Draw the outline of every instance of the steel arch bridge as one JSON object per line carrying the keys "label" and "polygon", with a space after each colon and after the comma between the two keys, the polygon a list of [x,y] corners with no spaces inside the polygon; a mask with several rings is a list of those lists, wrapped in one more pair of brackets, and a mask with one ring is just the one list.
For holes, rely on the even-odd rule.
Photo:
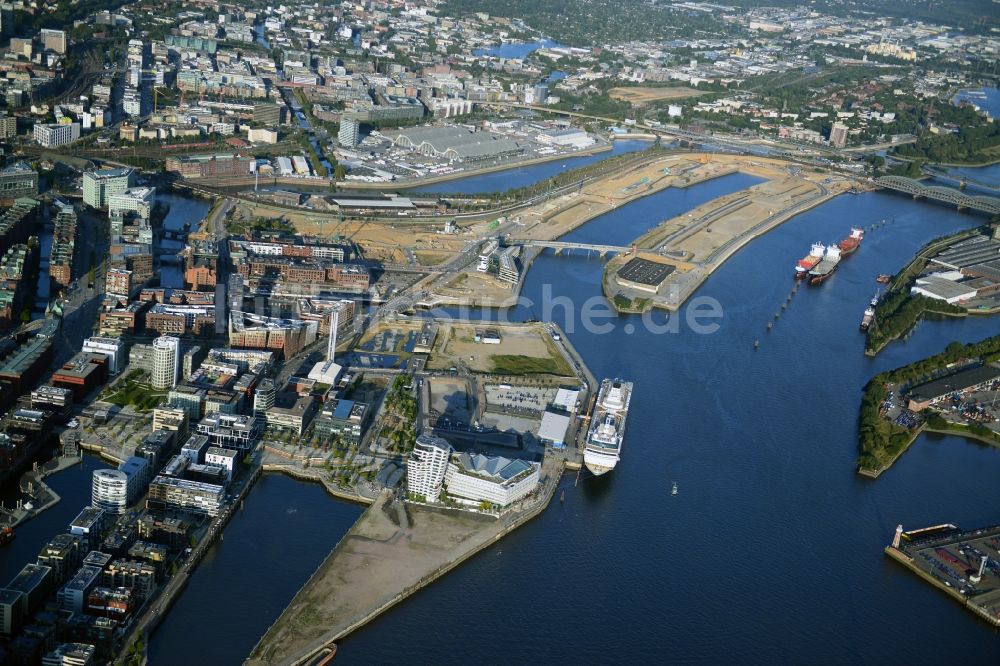
{"label": "steel arch bridge", "polygon": [[942,186],[925,186],[919,181],[904,176],[882,176],[873,181],[878,186],[912,195],[915,198],[925,198],[955,205],[959,208],[972,209],[992,214],[1000,214],[1000,198],[986,195],[970,195],[953,188]]}

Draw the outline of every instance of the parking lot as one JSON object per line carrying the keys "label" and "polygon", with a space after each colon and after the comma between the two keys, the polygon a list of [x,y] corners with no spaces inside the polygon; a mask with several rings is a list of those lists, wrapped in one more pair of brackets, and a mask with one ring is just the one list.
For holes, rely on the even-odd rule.
{"label": "parking lot", "polygon": [[489,384],[485,388],[488,411],[498,412],[529,417],[538,417],[555,398],[557,390],[552,388],[516,387],[517,386]]}
{"label": "parking lot", "polygon": [[941,406],[942,413],[948,420],[959,423],[979,423],[1000,433],[1000,391],[980,391],[965,395],[959,400],[952,400]]}
{"label": "parking lot", "polygon": [[[912,565],[925,572],[939,583],[969,599],[970,606],[977,607],[993,618],[997,618],[1000,611],[1000,525],[962,533],[956,529],[948,531],[937,537],[916,540],[910,543],[901,543],[900,549],[912,559]],[[983,567],[984,556],[987,562]],[[979,576],[980,568],[984,572]]]}

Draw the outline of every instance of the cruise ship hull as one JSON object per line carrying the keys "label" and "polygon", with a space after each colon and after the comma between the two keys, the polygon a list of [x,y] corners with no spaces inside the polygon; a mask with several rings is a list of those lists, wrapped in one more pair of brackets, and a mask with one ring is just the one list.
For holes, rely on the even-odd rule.
{"label": "cruise ship hull", "polygon": [[632,388],[631,382],[606,379],[601,384],[584,450],[583,461],[588,470],[596,476],[602,475],[612,470],[619,461],[622,442],[629,406]]}
{"label": "cruise ship hull", "polygon": [[597,453],[590,450],[585,450],[584,455],[584,464],[589,471],[595,476],[599,476],[611,471],[616,465],[619,459],[618,456],[611,456]]}

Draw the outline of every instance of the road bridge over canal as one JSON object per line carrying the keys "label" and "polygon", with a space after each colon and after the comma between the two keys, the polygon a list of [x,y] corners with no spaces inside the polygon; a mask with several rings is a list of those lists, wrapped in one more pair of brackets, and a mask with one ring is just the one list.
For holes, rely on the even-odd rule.
{"label": "road bridge over canal", "polygon": [[623,246],[567,242],[551,240],[519,239],[511,239],[506,241],[506,245],[520,245],[526,247],[535,247],[553,249],[558,253],[568,250],[581,250],[591,252],[597,252],[601,254],[615,254],[628,253],[633,250],[633,246]]}

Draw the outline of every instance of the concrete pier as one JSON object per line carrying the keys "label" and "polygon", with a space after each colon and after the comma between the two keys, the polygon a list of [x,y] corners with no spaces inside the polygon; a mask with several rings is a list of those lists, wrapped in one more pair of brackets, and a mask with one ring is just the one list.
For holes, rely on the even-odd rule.
{"label": "concrete pier", "polygon": [[950,524],[910,532],[900,531],[893,544],[885,549],[886,554],[956,600],[977,616],[994,626],[1000,627],[1000,524],[965,532]]}
{"label": "concrete pier", "polygon": [[23,506],[3,510],[0,516],[0,523],[12,527],[20,525],[55,505],[61,500],[60,496],[45,483],[44,479],[50,475],[68,468],[83,461],[81,456],[60,456],[25,473],[20,480],[20,489],[39,504],[27,508]]}
{"label": "concrete pier", "polygon": [[563,471],[562,462],[548,457],[542,467],[542,482],[536,494],[497,518],[467,511],[445,510],[401,503],[386,493],[371,505],[325,560],[255,647],[246,663],[253,666],[309,664],[328,653],[333,643],[355,630],[541,513],[551,501]]}

